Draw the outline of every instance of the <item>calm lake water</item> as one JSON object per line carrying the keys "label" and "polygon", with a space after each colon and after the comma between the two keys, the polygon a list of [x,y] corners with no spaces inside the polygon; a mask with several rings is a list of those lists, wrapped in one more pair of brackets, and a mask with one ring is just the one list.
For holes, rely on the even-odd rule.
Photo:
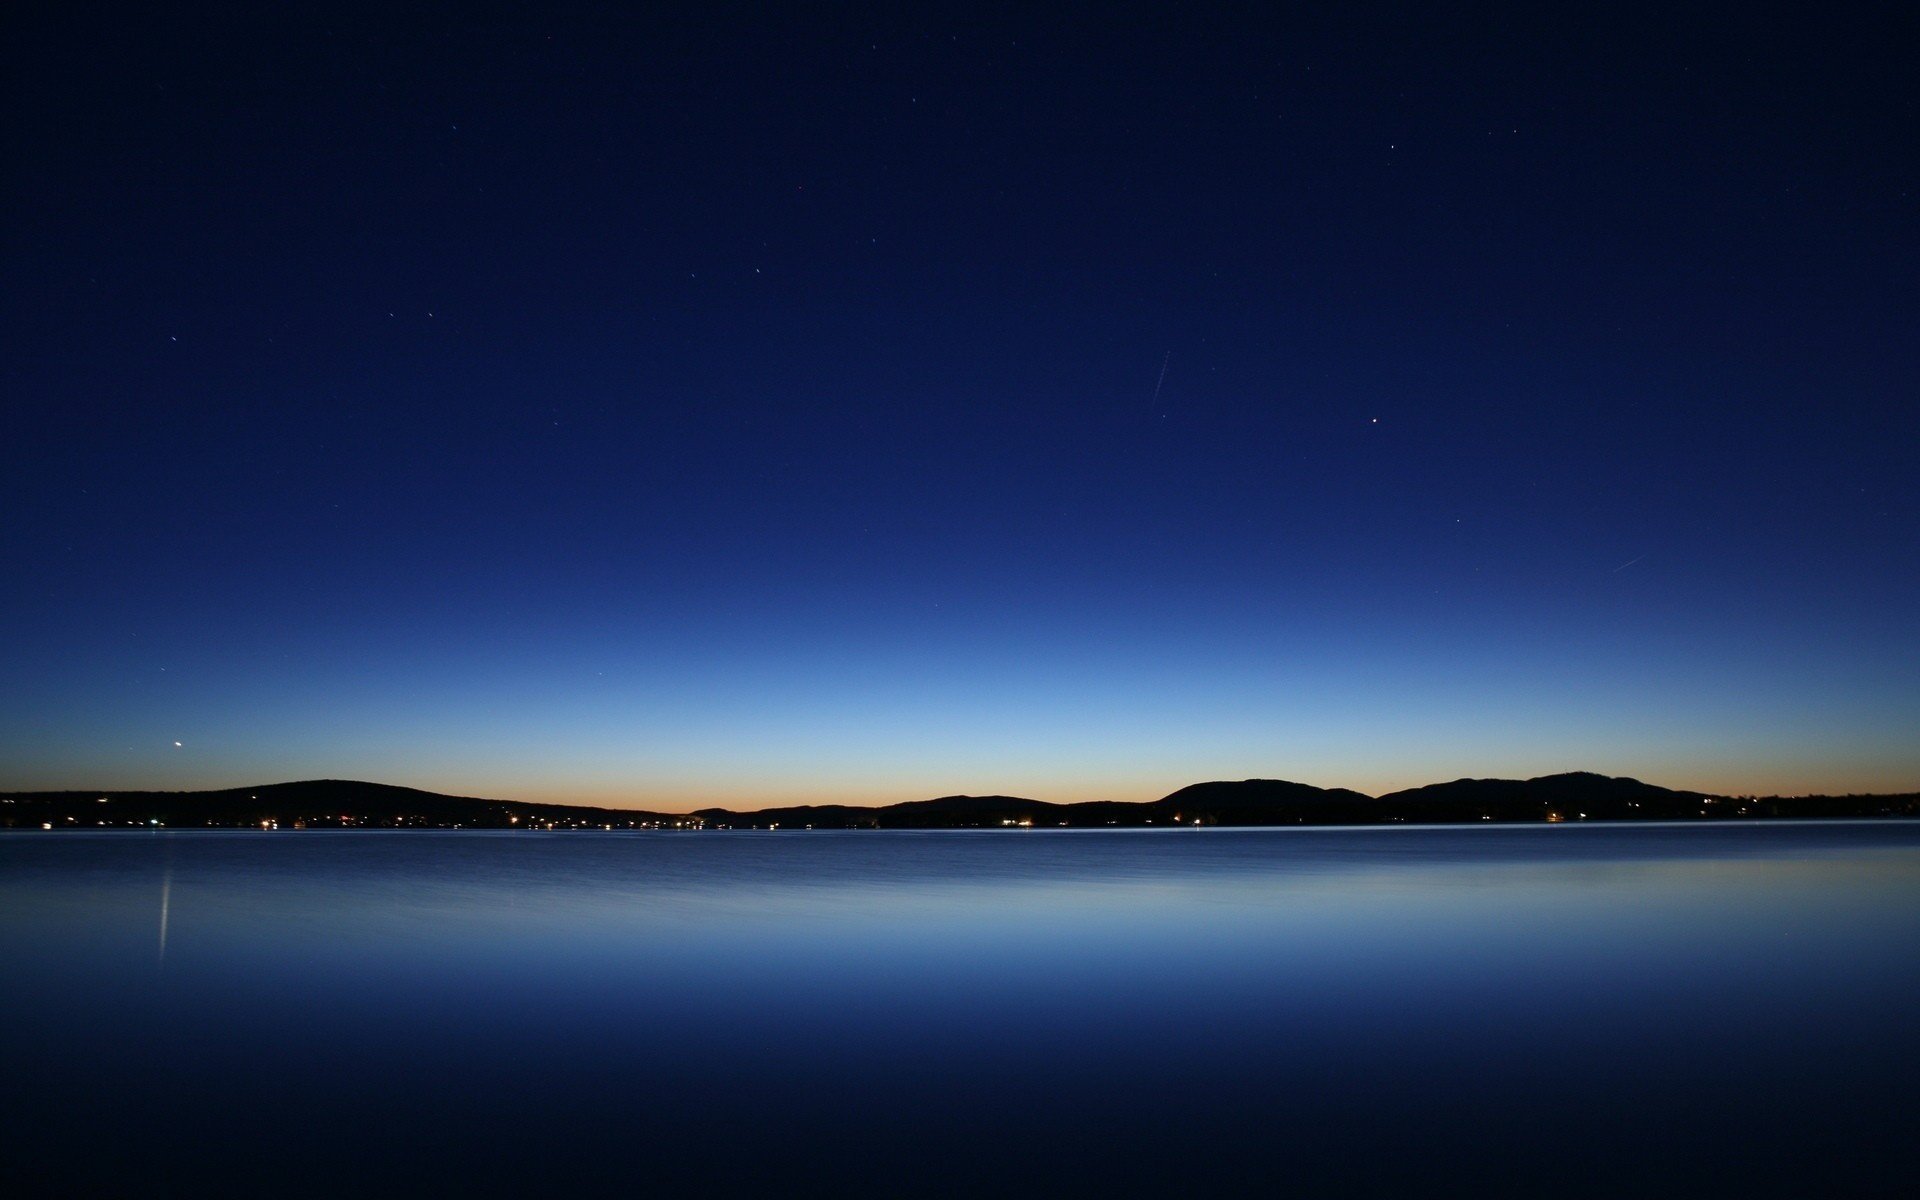
{"label": "calm lake water", "polygon": [[731,1193],[790,1194],[1193,1194],[1265,1190],[1304,1195],[1904,1195],[1920,1165],[1920,823],[1428,829],[614,834],[300,832],[0,835],[0,1183],[13,1194]]}

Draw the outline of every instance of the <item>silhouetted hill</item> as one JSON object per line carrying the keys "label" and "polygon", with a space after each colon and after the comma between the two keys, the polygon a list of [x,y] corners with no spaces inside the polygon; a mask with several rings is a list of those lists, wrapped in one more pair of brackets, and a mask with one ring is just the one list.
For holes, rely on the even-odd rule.
{"label": "silhouetted hill", "polygon": [[1045,815],[1067,807],[1018,797],[956,795],[876,807],[838,806],[794,806],[748,811],[702,809],[696,814],[713,825],[766,828],[776,823],[783,827],[896,828],[951,828],[996,827],[1028,821],[1038,824]]}
{"label": "silhouetted hill", "polygon": [[78,792],[8,793],[0,796],[0,827],[30,827],[51,823],[64,828],[201,827],[360,828],[459,828],[602,827],[609,824],[624,828],[684,818],[651,813],[449,796],[400,786],[349,780],[313,780],[194,792],[131,791],[114,789]]}
{"label": "silhouetted hill", "polygon": [[139,828],[374,828],[613,829],[669,828],[896,829],[1201,825],[1280,825],[1864,817],[1920,816],[1920,794],[1777,797],[1728,797],[1662,788],[1633,779],[1577,772],[1526,779],[1461,779],[1372,798],[1353,791],[1268,779],[1199,782],[1147,803],[1096,801],[1060,804],[1007,796],[949,796],[877,807],[846,805],[791,806],[739,812],[716,807],[685,815],[449,796],[398,786],[350,780],[316,780],[197,792],[91,791],[0,793],[0,828],[120,829]]}
{"label": "silhouetted hill", "polygon": [[1588,772],[1573,772],[1520,780],[1494,779],[1461,779],[1380,796],[1379,803],[1394,819],[1420,821],[1589,819],[1594,820],[1642,819],[1713,816],[1713,807],[1726,801],[1700,793],[1667,789],[1626,777],[1610,777]]}
{"label": "silhouetted hill", "polygon": [[1055,806],[1050,803],[1000,795],[979,796],[967,795],[952,795],[920,801],[902,802],[888,807],[895,810],[967,814],[1007,811],[1011,809],[1040,805],[1051,808]]}
{"label": "silhouetted hill", "polygon": [[886,806],[881,811],[881,827],[909,828],[998,826],[1008,822],[1030,821],[1036,824],[1058,820],[1049,816],[1065,806],[1028,799],[998,795],[981,796],[955,795],[920,801],[912,801]]}
{"label": "silhouetted hill", "polygon": [[850,805],[797,805],[746,811],[738,811],[721,808],[702,809],[688,815],[698,818],[708,826],[722,828],[767,828],[776,825],[782,828],[874,828],[875,808]]}
{"label": "silhouetted hill", "polygon": [[1255,825],[1341,822],[1367,819],[1373,799],[1363,794],[1345,789],[1327,789],[1285,780],[1253,779],[1238,781],[1212,781],[1185,786],[1152,804],[1167,820],[1183,823]]}

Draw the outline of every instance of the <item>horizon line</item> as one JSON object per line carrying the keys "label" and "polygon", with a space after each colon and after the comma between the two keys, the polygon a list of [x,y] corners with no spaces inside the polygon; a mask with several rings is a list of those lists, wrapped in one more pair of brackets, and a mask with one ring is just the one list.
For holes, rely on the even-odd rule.
{"label": "horizon line", "polygon": [[222,786],[173,788],[137,787],[0,788],[0,796],[133,793],[160,795],[219,793],[315,784],[358,785],[402,789],[442,797],[520,805],[677,815],[716,811],[743,815],[775,809],[838,808],[881,810],[902,805],[957,798],[998,798],[1057,807],[1087,804],[1148,805],[1159,803],[1184,789],[1208,784],[1259,782],[1288,784],[1328,792],[1346,792],[1370,800],[1461,782],[1528,782],[1572,776],[1631,781],[1666,790],[1727,799],[1789,799],[1824,796],[1839,797],[1902,796],[1920,794],[1920,787],[1882,791],[1835,790],[1777,791],[1716,791],[1651,783],[1637,775],[1614,775],[1582,768],[1531,775],[1462,775],[1374,793],[1340,785],[1320,785],[1277,776],[1212,777],[1183,784],[1162,795],[1140,801],[1096,797],[1067,800],[1046,800],[996,790],[948,792],[882,801],[843,800],[757,801],[757,807],[735,807],[743,802],[693,804],[684,808],[573,800],[520,800],[501,795],[478,795],[414,785],[332,775]]}

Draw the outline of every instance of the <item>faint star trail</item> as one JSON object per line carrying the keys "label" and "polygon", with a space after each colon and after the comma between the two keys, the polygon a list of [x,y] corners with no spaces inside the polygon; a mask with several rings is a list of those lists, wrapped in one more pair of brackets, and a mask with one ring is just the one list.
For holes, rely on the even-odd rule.
{"label": "faint star trail", "polygon": [[1157,403],[1163,386],[1168,364],[1170,360],[1170,349],[1163,358],[1163,363],[1156,384],[1151,403]]}

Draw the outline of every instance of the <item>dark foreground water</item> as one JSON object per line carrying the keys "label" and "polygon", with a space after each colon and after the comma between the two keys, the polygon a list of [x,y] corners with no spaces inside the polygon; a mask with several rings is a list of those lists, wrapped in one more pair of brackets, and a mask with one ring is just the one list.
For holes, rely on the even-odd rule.
{"label": "dark foreground water", "polygon": [[1920,1166],[1920,822],[1809,825],[1224,831],[633,834],[335,833],[16,834],[0,838],[0,1189],[16,1194],[872,1194],[1717,1195],[1906,1195]]}

